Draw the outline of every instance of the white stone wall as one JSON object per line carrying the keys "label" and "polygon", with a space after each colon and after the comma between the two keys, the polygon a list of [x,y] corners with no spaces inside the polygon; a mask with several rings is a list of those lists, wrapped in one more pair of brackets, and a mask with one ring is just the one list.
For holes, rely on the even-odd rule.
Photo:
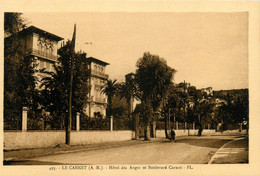
{"label": "white stone wall", "polygon": [[43,131],[41,132],[39,131],[35,132],[4,132],[4,149],[18,149],[31,148],[50,147],[58,145],[56,144],[64,143],[65,139],[65,132],[49,131],[51,132]]}
{"label": "white stone wall", "polygon": [[[18,131],[20,132],[4,132],[4,149],[8,150],[13,149],[37,148],[46,147],[53,147],[59,144],[65,144],[65,131],[30,131],[24,132]],[[71,132],[71,145],[82,145],[100,143],[109,142],[124,141],[134,139],[134,131],[124,130],[126,131],[78,131],[80,132],[74,131]],[[241,132],[237,130],[231,130],[223,133],[223,135],[229,135],[246,134],[246,129]],[[209,135],[213,134],[220,135],[221,133],[214,130],[209,129],[204,129],[201,135]],[[184,136],[188,135],[188,130],[175,130],[176,136]],[[157,138],[160,137],[165,138],[165,134],[164,130],[157,130],[156,133]],[[199,130],[190,130],[189,133],[191,135],[197,135]]]}
{"label": "white stone wall", "polygon": [[130,140],[134,138],[134,132],[127,130],[123,131],[88,131],[72,132],[71,135],[71,144],[74,145],[80,145],[91,144],[108,142],[112,142],[121,141]]}
{"label": "white stone wall", "polygon": [[[13,149],[37,148],[46,147],[53,147],[59,144],[64,144],[65,142],[65,131],[30,131],[24,132],[18,131],[20,132],[4,132],[4,149],[8,150]],[[134,138],[134,132],[126,130],[127,131],[82,131],[76,132],[78,131],[72,131],[71,134],[71,144],[74,145],[93,144],[97,143],[110,142],[130,140]]]}

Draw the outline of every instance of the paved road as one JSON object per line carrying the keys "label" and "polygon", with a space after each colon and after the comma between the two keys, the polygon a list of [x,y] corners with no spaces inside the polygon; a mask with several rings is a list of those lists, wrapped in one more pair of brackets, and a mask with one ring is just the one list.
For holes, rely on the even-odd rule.
{"label": "paved road", "polygon": [[[131,145],[122,145],[115,147],[101,147],[94,150],[78,150],[78,152],[58,154],[27,159],[22,161],[10,161],[6,163],[15,165],[19,164],[26,165],[32,165],[71,164],[69,165],[82,164],[86,165],[89,164],[97,165],[102,164],[108,165],[123,164],[194,164],[207,164],[213,156],[217,159],[216,152],[220,152],[219,149],[223,148],[222,146],[228,143],[229,144],[228,148],[238,148],[241,142],[243,144],[242,148],[245,148],[248,143],[246,139],[233,141],[233,140],[238,138],[238,136],[203,136],[199,137],[195,136],[188,136],[184,137],[177,137],[176,141],[172,143],[165,139],[160,138],[154,139],[150,142],[137,142],[135,143],[131,142]],[[211,163],[220,163],[230,159],[227,154],[224,159]],[[245,159],[239,162],[248,162],[248,154]],[[237,145],[231,145],[234,141]],[[236,161],[232,162],[236,164]]]}

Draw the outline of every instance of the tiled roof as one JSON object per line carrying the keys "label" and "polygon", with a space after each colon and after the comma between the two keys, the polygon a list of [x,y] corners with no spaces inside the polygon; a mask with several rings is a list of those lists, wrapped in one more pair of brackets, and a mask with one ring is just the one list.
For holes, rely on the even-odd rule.
{"label": "tiled roof", "polygon": [[63,38],[51,33],[41,29],[34,26],[31,26],[19,32],[20,35],[21,33],[21,35],[25,33],[29,33],[33,32],[41,35],[52,39],[58,41],[63,40]]}

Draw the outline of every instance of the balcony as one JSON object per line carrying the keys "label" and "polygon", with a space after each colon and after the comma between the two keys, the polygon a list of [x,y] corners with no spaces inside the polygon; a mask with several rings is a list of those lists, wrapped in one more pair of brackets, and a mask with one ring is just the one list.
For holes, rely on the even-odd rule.
{"label": "balcony", "polygon": [[92,76],[100,77],[103,78],[108,79],[109,75],[108,77],[108,74],[103,73],[92,70],[91,73]]}
{"label": "balcony", "polygon": [[103,104],[107,103],[106,100],[106,98],[98,97],[91,96],[90,98],[90,102],[94,102]]}
{"label": "balcony", "polygon": [[106,103],[106,99],[104,98],[97,98],[96,96],[95,101],[95,102],[100,103]]}
{"label": "balcony", "polygon": [[30,49],[32,50],[29,50],[29,53],[32,55],[43,58],[56,62],[57,60],[57,55],[52,55],[54,54],[49,53],[34,49]]}

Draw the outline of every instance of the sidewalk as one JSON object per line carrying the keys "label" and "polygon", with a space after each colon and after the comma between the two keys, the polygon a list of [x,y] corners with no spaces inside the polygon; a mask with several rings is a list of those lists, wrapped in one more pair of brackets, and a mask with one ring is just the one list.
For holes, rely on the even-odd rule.
{"label": "sidewalk", "polygon": [[247,163],[249,162],[248,155],[248,137],[245,138],[237,140],[235,140],[229,143],[222,148],[221,148],[217,151],[211,164],[226,164],[243,163]]}

